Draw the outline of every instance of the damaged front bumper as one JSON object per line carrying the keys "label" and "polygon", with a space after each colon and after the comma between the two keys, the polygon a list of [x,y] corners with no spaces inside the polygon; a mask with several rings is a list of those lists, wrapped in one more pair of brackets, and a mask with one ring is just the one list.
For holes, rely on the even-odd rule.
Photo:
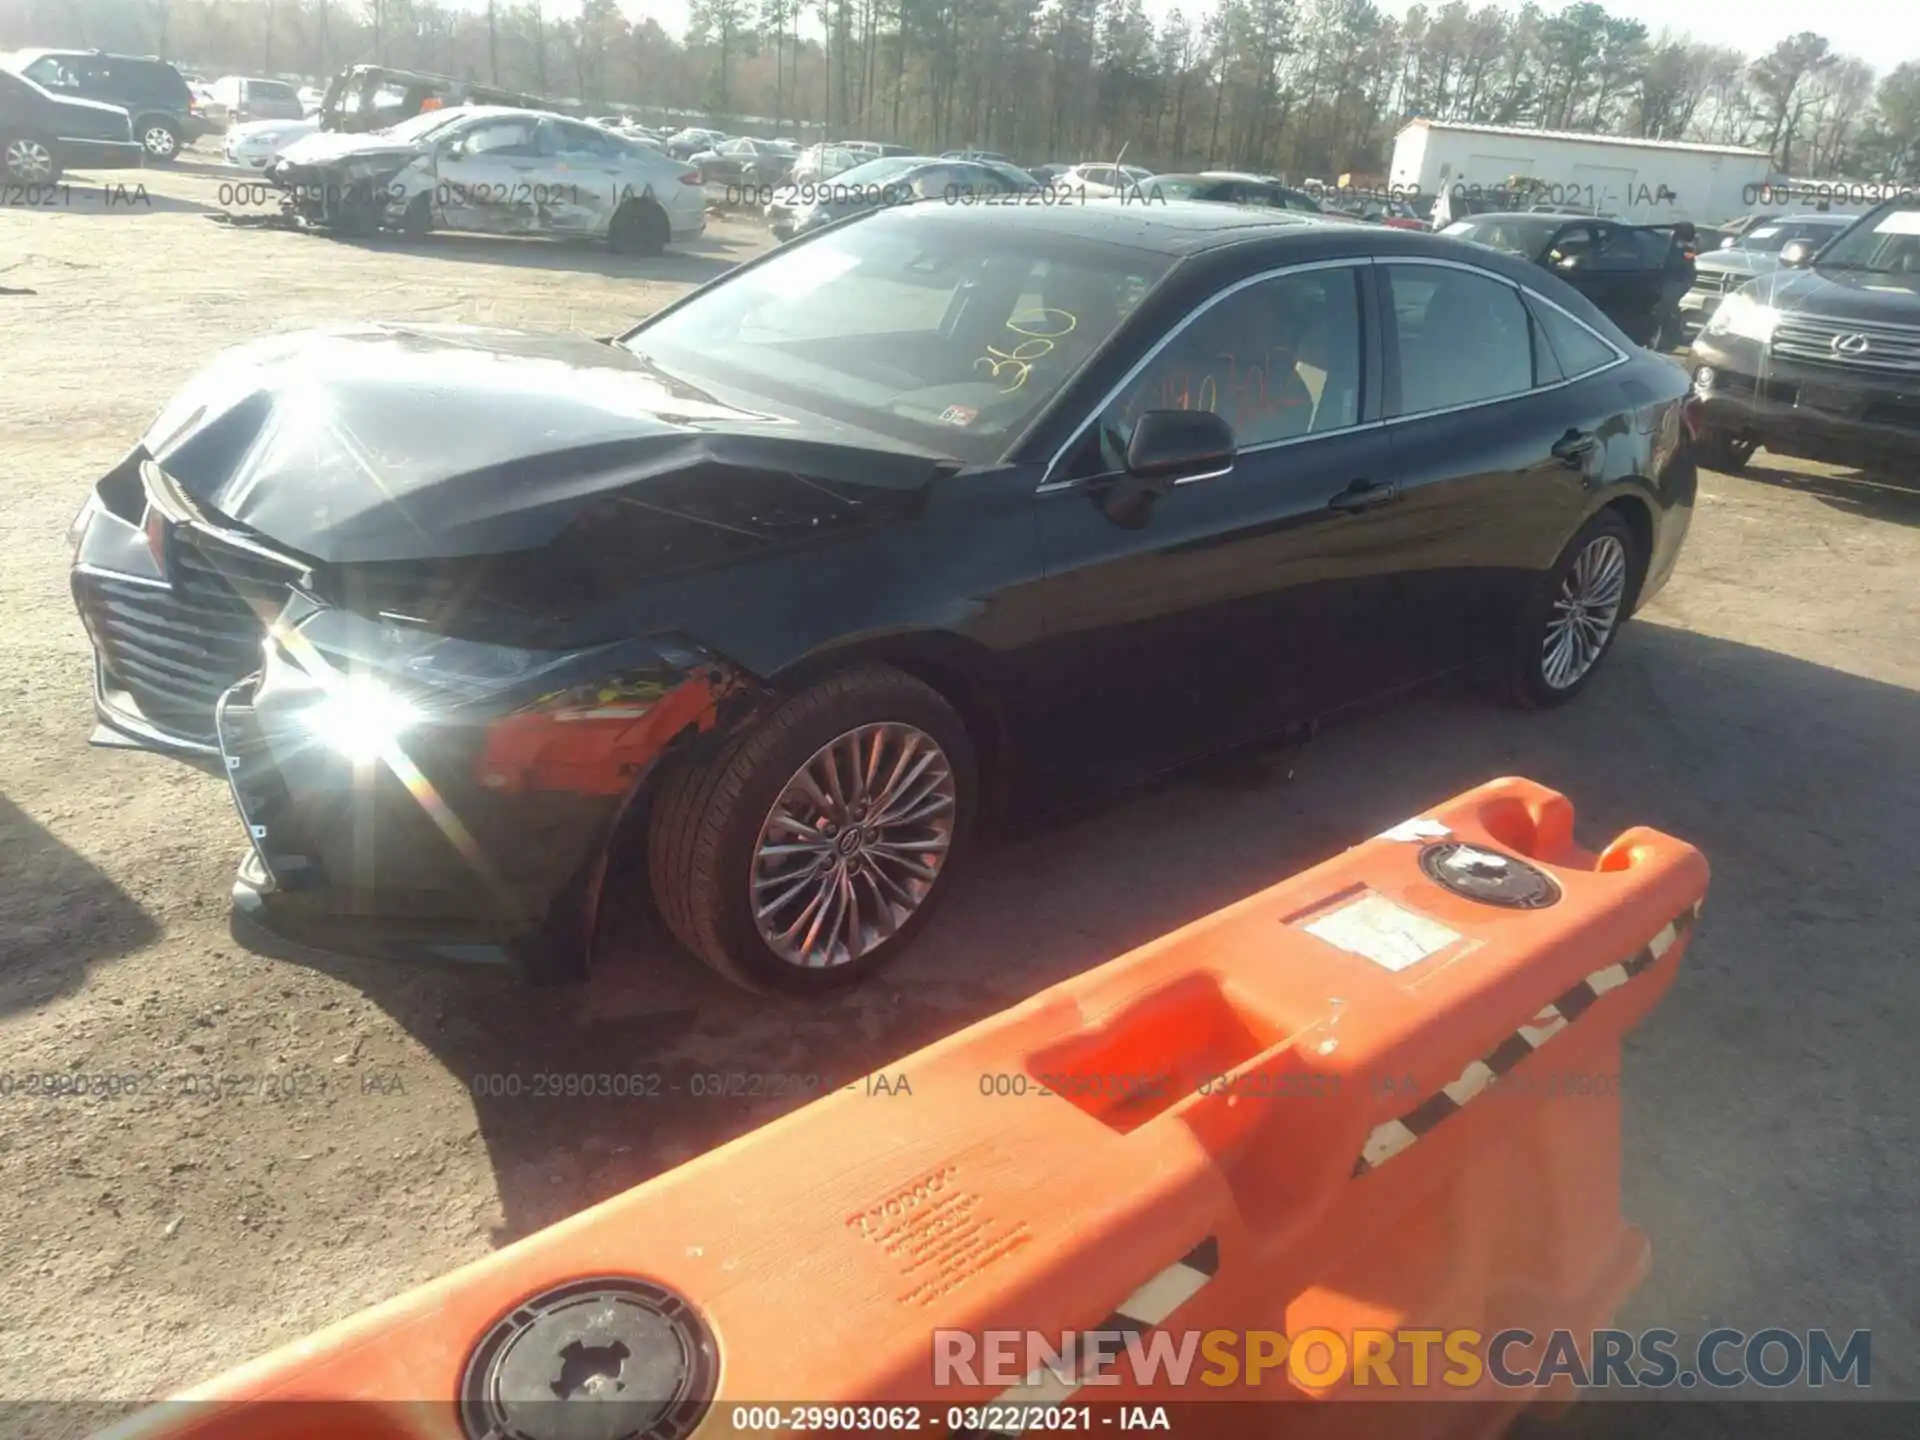
{"label": "damaged front bumper", "polygon": [[269,642],[265,669],[222,695],[216,719],[220,757],[251,847],[233,886],[235,910],[278,936],[327,949],[507,966],[532,981],[566,981],[584,976],[605,857],[627,802],[673,740],[713,728],[727,684],[725,667],[694,651],[639,641],[541,667],[540,695],[516,691],[473,706],[409,698],[372,672],[341,666],[303,639],[307,627],[339,612],[318,612]]}
{"label": "damaged front bumper", "polygon": [[[527,650],[440,635],[417,625],[360,617],[316,596],[314,574],[283,573],[276,592],[263,569],[239,570],[238,538],[191,518],[134,524],[111,476],[77,519],[73,591],[96,651],[96,744],[160,751],[225,777],[249,845],[232,890],[236,914],[271,935],[329,951],[498,966],[540,983],[584,976],[609,846],[626,808],[667,749],[716,727],[723,709],[754,688],[736,670],[695,646],[659,636],[562,651]],[[194,697],[207,697],[203,724]],[[150,486],[165,481],[147,465]]]}
{"label": "damaged front bumper", "polygon": [[377,165],[349,162],[301,165],[282,158],[271,161],[264,170],[265,178],[280,192],[282,214],[303,225],[347,234],[370,235],[381,229],[400,227],[413,196],[411,190],[396,178],[405,168],[403,161]]}

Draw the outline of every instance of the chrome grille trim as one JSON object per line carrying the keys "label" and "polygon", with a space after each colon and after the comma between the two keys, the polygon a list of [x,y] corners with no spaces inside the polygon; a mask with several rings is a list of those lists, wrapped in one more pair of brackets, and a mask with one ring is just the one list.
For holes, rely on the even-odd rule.
{"label": "chrome grille trim", "polygon": [[201,746],[215,743],[214,711],[219,698],[231,685],[260,668],[267,628],[283,607],[301,573],[278,560],[267,560],[252,545],[239,545],[189,524],[173,528],[169,546],[171,576],[169,584],[78,566],[71,577],[76,600],[86,616],[106,678],[126,691],[148,723],[167,735]]}
{"label": "chrome grille trim", "polygon": [[[1782,317],[1775,328],[1771,349],[1775,358],[1855,370],[1920,374],[1920,327],[1820,318],[1788,314]],[[1851,354],[1836,352],[1835,342],[1847,336],[1863,336],[1868,347],[1863,353]]]}

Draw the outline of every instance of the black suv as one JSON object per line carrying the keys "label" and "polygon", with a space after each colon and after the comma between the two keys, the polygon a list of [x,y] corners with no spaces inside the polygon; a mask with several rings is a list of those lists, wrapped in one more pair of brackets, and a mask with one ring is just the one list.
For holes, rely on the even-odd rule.
{"label": "black suv", "polygon": [[1783,269],[1752,281],[1724,299],[1691,348],[1690,366],[1701,405],[1701,463],[1727,472],[1741,469],[1759,446],[1787,455],[1892,474],[1907,474],[1920,454],[1920,198],[1905,196],[1873,209],[1823,246],[1799,239],[1779,254]]}
{"label": "black suv", "polygon": [[110,104],[58,97],[0,63],[0,179],[27,186],[51,184],[68,168],[135,168],[142,163],[142,149],[134,139],[126,110]]}
{"label": "black suv", "polygon": [[183,145],[216,128],[200,114],[187,82],[171,64],[154,57],[137,57],[94,51],[35,49],[8,57],[8,65],[56,96],[105,102],[125,109],[132,120],[133,132],[152,162],[171,162]]}
{"label": "black suv", "polygon": [[1512,253],[1550,270],[1589,298],[1637,344],[1663,350],[1679,336],[1673,304],[1693,285],[1693,254],[1671,225],[1630,225],[1601,217],[1571,218],[1555,213],[1514,211],[1479,214],[1449,224],[1438,233]]}

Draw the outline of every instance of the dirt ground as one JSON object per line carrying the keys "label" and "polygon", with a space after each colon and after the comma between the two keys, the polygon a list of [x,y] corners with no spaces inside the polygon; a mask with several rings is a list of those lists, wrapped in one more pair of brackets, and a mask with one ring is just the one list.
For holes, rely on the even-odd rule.
{"label": "dirt ground", "polygon": [[1656,1268],[1623,1321],[1696,1335],[1714,1326],[1873,1329],[1875,1395],[1920,1398],[1913,1215],[1920,1190],[1920,907],[1913,817],[1920,813],[1920,495],[1762,454],[1744,477],[1708,475],[1677,579],[1624,637],[1597,687],[1567,712],[1518,716],[1451,690],[1347,723],[1269,764],[1174,782],[988,856],[913,956],[873,986],[813,1007],[738,994],[667,944],[638,906],[620,908],[593,983],[567,991],[516,993],[491,978],[336,958],[264,960],[229,938],[227,892],[241,837],[221,785],[156,757],[89,750],[88,646],[66,591],[67,525],[85,493],[189,374],[229,343],[322,321],[381,317],[612,332],[765,243],[746,223],[718,224],[701,243],[651,262],[538,243],[440,237],[421,248],[367,247],[213,222],[222,210],[260,214],[202,164],[143,176],[152,203],[101,204],[93,178],[62,208],[0,211],[0,1069],[149,1078],[133,1096],[0,1100],[0,1400],[136,1400],[197,1381],[639,1182],[800,1102],[808,1082],[752,1105],[671,1093],[645,1102],[475,1098],[490,1074],[754,1072],[840,1082],[1330,854],[1447,795],[1501,773],[1527,774],[1573,795],[1589,845],[1645,821],[1700,844],[1716,867],[1706,918],[1673,994],[1629,1046],[1625,1209],[1653,1235]]}

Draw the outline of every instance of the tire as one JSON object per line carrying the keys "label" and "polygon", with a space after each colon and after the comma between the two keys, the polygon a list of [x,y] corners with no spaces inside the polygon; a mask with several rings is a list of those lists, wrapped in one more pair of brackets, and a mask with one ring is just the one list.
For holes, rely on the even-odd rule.
{"label": "tire", "polygon": [[664,210],[651,200],[627,200],[611,219],[608,235],[608,246],[616,253],[652,257],[663,254],[670,238],[670,223]]}
{"label": "tire", "polygon": [[158,116],[143,118],[135,127],[146,159],[151,162],[164,164],[171,163],[178,158],[182,142],[180,132],[173,122]]}
{"label": "tire", "polygon": [[[666,776],[653,806],[648,839],[648,877],[659,912],[676,939],[722,975],[749,990],[814,996],[857,983],[905,951],[943,898],[968,850],[980,790],[974,747],[962,720],[940,695],[919,681],[890,667],[864,663],[825,678],[789,698],[710,756],[691,760]],[[878,738],[880,775],[903,763],[909,777],[892,802],[915,822],[858,830],[831,823],[829,809],[848,819],[856,792],[849,755],[864,752]],[[821,768],[830,755],[839,761],[843,807],[823,807],[802,793],[810,771],[818,794],[828,791]],[[810,915],[829,922],[817,937],[806,933]],[[784,928],[792,934],[784,953],[769,941]],[[887,851],[864,848],[877,835],[892,838]],[[755,919],[756,886],[770,915]],[[846,925],[846,893],[854,895],[853,925]],[[797,814],[787,825],[775,819],[793,803]],[[763,843],[800,853],[765,854]],[[803,839],[802,825],[814,826],[816,839]],[[914,872],[931,857],[931,875]]]}
{"label": "tire", "polygon": [[1698,462],[1706,468],[1724,473],[1734,474],[1744,470],[1758,447],[1757,440],[1720,428],[1707,428],[1696,442],[1695,451]]}
{"label": "tire", "polygon": [[21,184],[50,184],[58,180],[64,169],[50,139],[33,133],[13,133],[0,138],[0,168],[8,179]]}
{"label": "tire", "polygon": [[430,197],[428,192],[421,192],[410,201],[402,217],[401,228],[402,237],[409,243],[419,243],[429,235],[433,227]]}
{"label": "tire", "polygon": [[[1523,709],[1550,709],[1569,703],[1585,689],[1611,650],[1637,596],[1647,561],[1636,535],[1621,516],[1609,508],[1596,514],[1569,542],[1552,567],[1531,586],[1521,606],[1507,651],[1495,678],[1501,698]],[[1575,621],[1563,649],[1550,649],[1560,638],[1562,603],[1583,588],[1588,596],[1582,607],[1588,622]],[[1569,650],[1580,662],[1576,671],[1554,673]],[[1593,650],[1594,628],[1604,618],[1604,630]]]}

